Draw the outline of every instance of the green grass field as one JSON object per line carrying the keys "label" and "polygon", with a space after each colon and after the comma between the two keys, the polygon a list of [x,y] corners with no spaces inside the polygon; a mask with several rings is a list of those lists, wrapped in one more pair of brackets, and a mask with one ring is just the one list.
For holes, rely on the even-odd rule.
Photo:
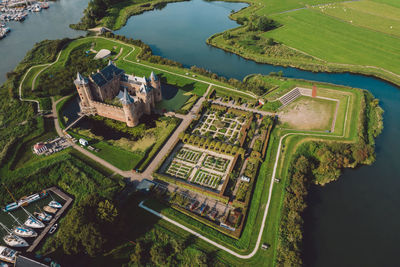
{"label": "green grass field", "polygon": [[353,25],[370,29],[376,31],[400,37],[400,9],[389,5],[368,1],[360,1],[356,2],[349,2],[323,6],[315,7],[313,9],[330,16],[340,19]]}
{"label": "green grass field", "polygon": [[327,61],[335,63],[362,65],[371,65],[384,68],[400,74],[400,62],[394,59],[400,55],[399,39],[389,35],[354,26],[314,11],[306,9],[293,12],[289,14],[276,15],[271,17],[286,25],[273,31],[265,33],[266,36],[271,37],[282,42],[286,45],[297,48],[307,53]]}
{"label": "green grass field", "polygon": [[[400,48],[399,44],[400,30],[400,3],[395,0],[363,0],[354,2],[321,0],[311,1],[288,0],[284,1],[274,0],[269,1],[259,0],[248,0],[251,6],[232,15],[231,18],[236,19],[245,17],[249,18],[251,14],[266,15],[278,22],[281,26],[269,32],[252,32],[247,30],[247,26],[241,26],[235,29],[228,30],[231,34],[231,39],[224,39],[223,34],[215,34],[206,41],[210,44],[258,62],[282,65],[289,65],[304,69],[316,71],[347,71],[373,75],[400,84]],[[268,38],[273,38],[278,44],[271,46],[266,45]],[[260,39],[255,39],[252,35],[257,35]]]}

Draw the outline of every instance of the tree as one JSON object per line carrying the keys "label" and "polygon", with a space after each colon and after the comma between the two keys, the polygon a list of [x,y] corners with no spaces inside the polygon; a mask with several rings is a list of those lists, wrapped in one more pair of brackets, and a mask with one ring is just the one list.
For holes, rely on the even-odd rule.
{"label": "tree", "polygon": [[217,142],[214,148],[216,151],[220,151],[222,143],[221,142]]}
{"label": "tree", "polygon": [[268,38],[267,41],[267,45],[271,46],[275,45],[275,42],[273,38]]}
{"label": "tree", "polygon": [[98,217],[103,221],[110,223],[112,223],[114,220],[118,215],[118,211],[116,207],[108,200],[106,200],[101,202],[100,202],[97,210],[98,214]]}

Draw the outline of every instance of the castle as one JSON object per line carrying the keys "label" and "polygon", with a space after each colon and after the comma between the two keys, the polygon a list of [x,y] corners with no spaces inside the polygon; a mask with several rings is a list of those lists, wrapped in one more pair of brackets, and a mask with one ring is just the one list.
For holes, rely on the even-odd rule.
{"label": "castle", "polygon": [[[152,72],[149,79],[145,77],[139,77],[125,74],[123,70],[116,67],[111,60],[109,63],[105,68],[94,73],[87,78],[83,76],[78,72],[74,83],[79,94],[81,111],[87,114],[97,114],[101,116],[124,122],[130,127],[136,126],[139,122],[140,117],[144,114],[150,114],[155,107],[155,103],[162,100],[161,87],[160,79]],[[104,103],[114,100],[116,97],[120,102],[122,107]]]}

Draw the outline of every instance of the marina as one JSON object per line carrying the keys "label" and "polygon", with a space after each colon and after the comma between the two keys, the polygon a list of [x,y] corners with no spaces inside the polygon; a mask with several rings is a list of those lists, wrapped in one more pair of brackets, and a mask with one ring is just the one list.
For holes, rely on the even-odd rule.
{"label": "marina", "polygon": [[40,12],[44,9],[49,9],[49,2],[42,2],[23,0],[24,1],[13,0],[11,1],[6,1],[0,2],[0,39],[5,38],[11,31],[10,27],[7,26],[6,22],[14,21],[17,22],[23,22],[27,17],[30,12]]}
{"label": "marina", "polygon": [[[57,229],[58,224],[56,223],[72,202],[74,200],[56,187],[52,187],[30,196],[27,198],[34,201],[34,204],[31,203],[24,206],[19,206],[7,212],[5,207],[0,215],[0,230],[2,237],[0,240],[0,248],[8,248],[3,251],[10,251],[8,249],[21,251],[32,252],[48,233],[53,234]],[[13,203],[18,203],[23,199],[26,200],[26,197]]]}

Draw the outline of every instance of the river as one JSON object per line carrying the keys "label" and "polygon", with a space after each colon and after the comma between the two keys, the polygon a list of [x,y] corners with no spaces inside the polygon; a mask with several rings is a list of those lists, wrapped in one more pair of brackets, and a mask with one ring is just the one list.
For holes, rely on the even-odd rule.
{"label": "river", "polygon": [[[227,18],[231,10],[237,10],[247,5],[240,3],[208,2],[201,0],[169,4],[161,10],[155,10],[130,18],[125,27],[116,32],[137,39],[141,39],[152,47],[155,54],[181,62],[186,66],[195,65],[205,68],[224,76],[241,79],[251,73],[267,74],[272,71],[276,72],[282,70],[287,77],[306,79],[368,89],[379,99],[384,110],[384,131],[377,140],[377,161],[371,166],[364,166],[355,170],[346,170],[338,181],[322,187],[313,187],[310,192],[310,202],[305,217],[305,241],[304,245],[305,263],[309,266],[393,266],[398,265],[397,244],[400,239],[400,231],[396,230],[400,223],[400,216],[398,210],[400,203],[400,140],[400,120],[397,116],[400,112],[400,90],[392,85],[374,78],[350,74],[313,73],[292,68],[286,68],[257,63],[243,59],[235,55],[206,45],[205,40],[215,33],[238,25]],[[21,52],[10,59],[11,64],[0,62],[0,72],[1,76],[19,61],[31,46],[16,41],[13,48]],[[57,20],[51,24],[57,29],[61,28],[66,32],[58,34],[54,32],[37,36],[37,41],[41,39],[61,37],[68,33],[77,34],[67,29],[67,22]],[[76,0],[69,0],[65,2],[74,2],[83,8],[84,4]],[[65,9],[63,15],[69,17],[71,9]],[[6,40],[14,34],[23,40],[24,36],[13,33]],[[0,43],[0,52],[3,44],[3,39]]]}
{"label": "river", "polygon": [[83,10],[87,7],[88,0],[60,0],[55,2],[50,2],[50,8],[37,13],[31,11],[25,21],[21,22],[11,22],[7,23],[12,31],[4,39],[0,40],[0,85],[6,80],[5,74],[15,68],[29,50],[32,49],[34,44],[45,39],[57,39],[67,37],[76,37],[80,35],[85,35],[86,33],[82,31],[76,31],[69,28],[69,24],[77,23],[83,15]]}

